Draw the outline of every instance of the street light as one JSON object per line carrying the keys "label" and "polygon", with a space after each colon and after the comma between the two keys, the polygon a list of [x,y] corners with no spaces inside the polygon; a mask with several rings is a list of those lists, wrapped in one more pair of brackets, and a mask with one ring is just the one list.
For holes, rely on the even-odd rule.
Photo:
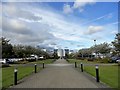
{"label": "street light", "polygon": [[97,58],[97,54],[96,45],[96,40],[94,40],[95,48],[95,54]]}

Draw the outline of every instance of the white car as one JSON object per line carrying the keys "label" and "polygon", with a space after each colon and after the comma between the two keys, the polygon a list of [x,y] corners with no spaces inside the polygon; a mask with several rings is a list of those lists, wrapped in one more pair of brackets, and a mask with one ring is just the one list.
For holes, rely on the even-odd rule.
{"label": "white car", "polygon": [[4,63],[5,64],[6,63],[6,59],[0,59],[0,63]]}
{"label": "white car", "polygon": [[117,60],[115,61],[119,63],[120,63],[120,59],[119,59]]}

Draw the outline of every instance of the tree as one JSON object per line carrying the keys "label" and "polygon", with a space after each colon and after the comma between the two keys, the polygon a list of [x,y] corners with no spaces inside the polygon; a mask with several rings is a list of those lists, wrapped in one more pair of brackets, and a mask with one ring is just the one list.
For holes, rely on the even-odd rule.
{"label": "tree", "polygon": [[100,55],[98,54],[103,54],[105,57],[109,52],[110,54],[111,47],[109,46],[111,45],[105,42],[104,43],[96,45],[96,46],[91,47],[91,48],[95,53],[95,50],[98,56]]}
{"label": "tree", "polygon": [[20,58],[22,58],[26,56],[25,49],[25,47],[21,45],[14,45],[13,48],[14,54],[15,52],[15,57]]}
{"label": "tree", "polygon": [[116,33],[115,39],[112,43],[114,47],[114,53],[119,56],[120,56],[120,33],[118,33],[117,35]]}
{"label": "tree", "polygon": [[78,57],[82,57],[82,58],[86,57],[90,57],[92,53],[92,49],[90,48],[85,48],[87,49],[83,49],[79,50],[78,55]]}
{"label": "tree", "polygon": [[20,45],[16,45],[13,47],[14,53],[15,51],[15,56],[21,58],[30,57],[31,54],[34,54],[39,56],[43,56],[47,58],[50,56],[45,52],[40,49],[41,48],[37,48],[30,46],[26,46]]}
{"label": "tree", "polygon": [[2,58],[9,58],[13,57],[14,53],[13,51],[13,47],[9,42],[11,41],[6,39],[7,38],[2,37],[1,39],[0,37],[0,44],[2,47]]}

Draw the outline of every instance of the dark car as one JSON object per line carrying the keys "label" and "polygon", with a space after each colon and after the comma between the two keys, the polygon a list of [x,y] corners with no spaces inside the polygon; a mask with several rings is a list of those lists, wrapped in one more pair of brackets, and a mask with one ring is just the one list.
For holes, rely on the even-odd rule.
{"label": "dark car", "polygon": [[7,58],[6,61],[7,64],[13,64],[13,61],[12,60]]}
{"label": "dark car", "polygon": [[120,57],[114,56],[115,57],[111,57],[112,62],[116,63],[118,59],[119,61],[120,59]]}

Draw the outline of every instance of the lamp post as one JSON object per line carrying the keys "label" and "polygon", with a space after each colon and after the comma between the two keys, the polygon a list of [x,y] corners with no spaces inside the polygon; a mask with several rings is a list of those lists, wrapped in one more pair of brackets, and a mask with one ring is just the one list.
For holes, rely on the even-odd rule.
{"label": "lamp post", "polygon": [[96,82],[99,82],[99,69],[98,65],[95,66],[96,72]]}
{"label": "lamp post", "polygon": [[97,54],[96,45],[96,40],[94,40],[95,48],[95,54],[97,58]]}

